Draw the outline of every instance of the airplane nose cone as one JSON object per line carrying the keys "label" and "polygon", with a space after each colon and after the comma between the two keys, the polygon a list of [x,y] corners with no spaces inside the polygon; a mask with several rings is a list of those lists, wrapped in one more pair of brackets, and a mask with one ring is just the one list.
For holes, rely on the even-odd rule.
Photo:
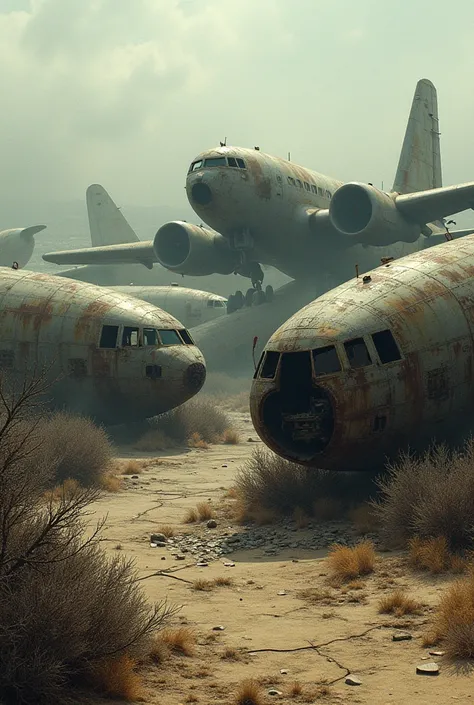
{"label": "airplane nose cone", "polygon": [[211,203],[212,199],[212,192],[209,186],[202,182],[198,182],[193,185],[191,191],[191,196],[193,201],[199,205],[205,206]]}
{"label": "airplane nose cone", "polygon": [[190,364],[184,373],[184,382],[185,388],[194,394],[200,390],[204,384],[206,377],[206,369],[203,363],[198,362]]}

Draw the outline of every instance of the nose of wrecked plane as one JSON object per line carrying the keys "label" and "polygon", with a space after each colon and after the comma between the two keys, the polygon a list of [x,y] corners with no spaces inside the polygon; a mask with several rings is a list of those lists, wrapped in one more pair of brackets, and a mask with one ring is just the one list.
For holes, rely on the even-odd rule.
{"label": "nose of wrecked plane", "polygon": [[200,181],[193,184],[191,188],[191,200],[195,203],[199,205],[205,206],[210,204],[213,198],[212,192],[210,188],[206,183]]}

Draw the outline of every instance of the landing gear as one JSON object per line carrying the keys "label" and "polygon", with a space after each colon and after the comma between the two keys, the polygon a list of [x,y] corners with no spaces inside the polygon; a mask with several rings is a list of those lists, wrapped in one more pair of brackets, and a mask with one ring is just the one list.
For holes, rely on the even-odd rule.
{"label": "landing gear", "polygon": [[259,305],[273,301],[274,296],[273,287],[269,285],[262,289],[264,274],[260,265],[256,260],[248,261],[244,253],[242,253],[242,261],[236,269],[234,273],[247,277],[251,280],[252,286],[246,291],[245,295],[239,290],[229,296],[227,306],[227,312],[232,313],[244,307],[250,307],[254,305]]}

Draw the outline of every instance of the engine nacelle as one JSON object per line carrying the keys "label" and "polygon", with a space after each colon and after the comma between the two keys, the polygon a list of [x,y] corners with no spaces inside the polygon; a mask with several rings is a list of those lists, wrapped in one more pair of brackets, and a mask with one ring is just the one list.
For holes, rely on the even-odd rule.
{"label": "engine nacelle", "polygon": [[155,235],[153,246],[158,262],[170,271],[189,276],[203,276],[213,274],[229,274],[233,272],[238,260],[238,254],[231,250],[228,241],[220,234],[199,226],[179,221],[172,221],[162,226]]}
{"label": "engine nacelle", "polygon": [[419,225],[409,222],[400,214],[392,197],[370,185],[353,182],[345,184],[335,191],[329,207],[329,216],[332,226],[342,234],[349,236],[355,241],[363,244],[378,245],[388,245],[399,241],[408,242],[415,242],[420,235],[421,229]]}

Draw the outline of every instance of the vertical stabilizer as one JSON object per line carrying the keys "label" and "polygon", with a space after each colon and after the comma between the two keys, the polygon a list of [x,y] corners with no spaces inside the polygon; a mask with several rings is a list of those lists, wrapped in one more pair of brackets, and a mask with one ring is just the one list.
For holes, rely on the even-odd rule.
{"label": "vertical stabilizer", "polygon": [[93,184],[88,187],[86,193],[86,198],[91,238],[91,243],[93,247],[127,243],[139,241],[139,239],[119,209],[104,188],[98,184]]}
{"label": "vertical stabilizer", "polygon": [[437,95],[434,85],[427,79],[422,79],[417,82],[399,162],[393,187],[393,191],[404,194],[441,187],[442,183]]}

